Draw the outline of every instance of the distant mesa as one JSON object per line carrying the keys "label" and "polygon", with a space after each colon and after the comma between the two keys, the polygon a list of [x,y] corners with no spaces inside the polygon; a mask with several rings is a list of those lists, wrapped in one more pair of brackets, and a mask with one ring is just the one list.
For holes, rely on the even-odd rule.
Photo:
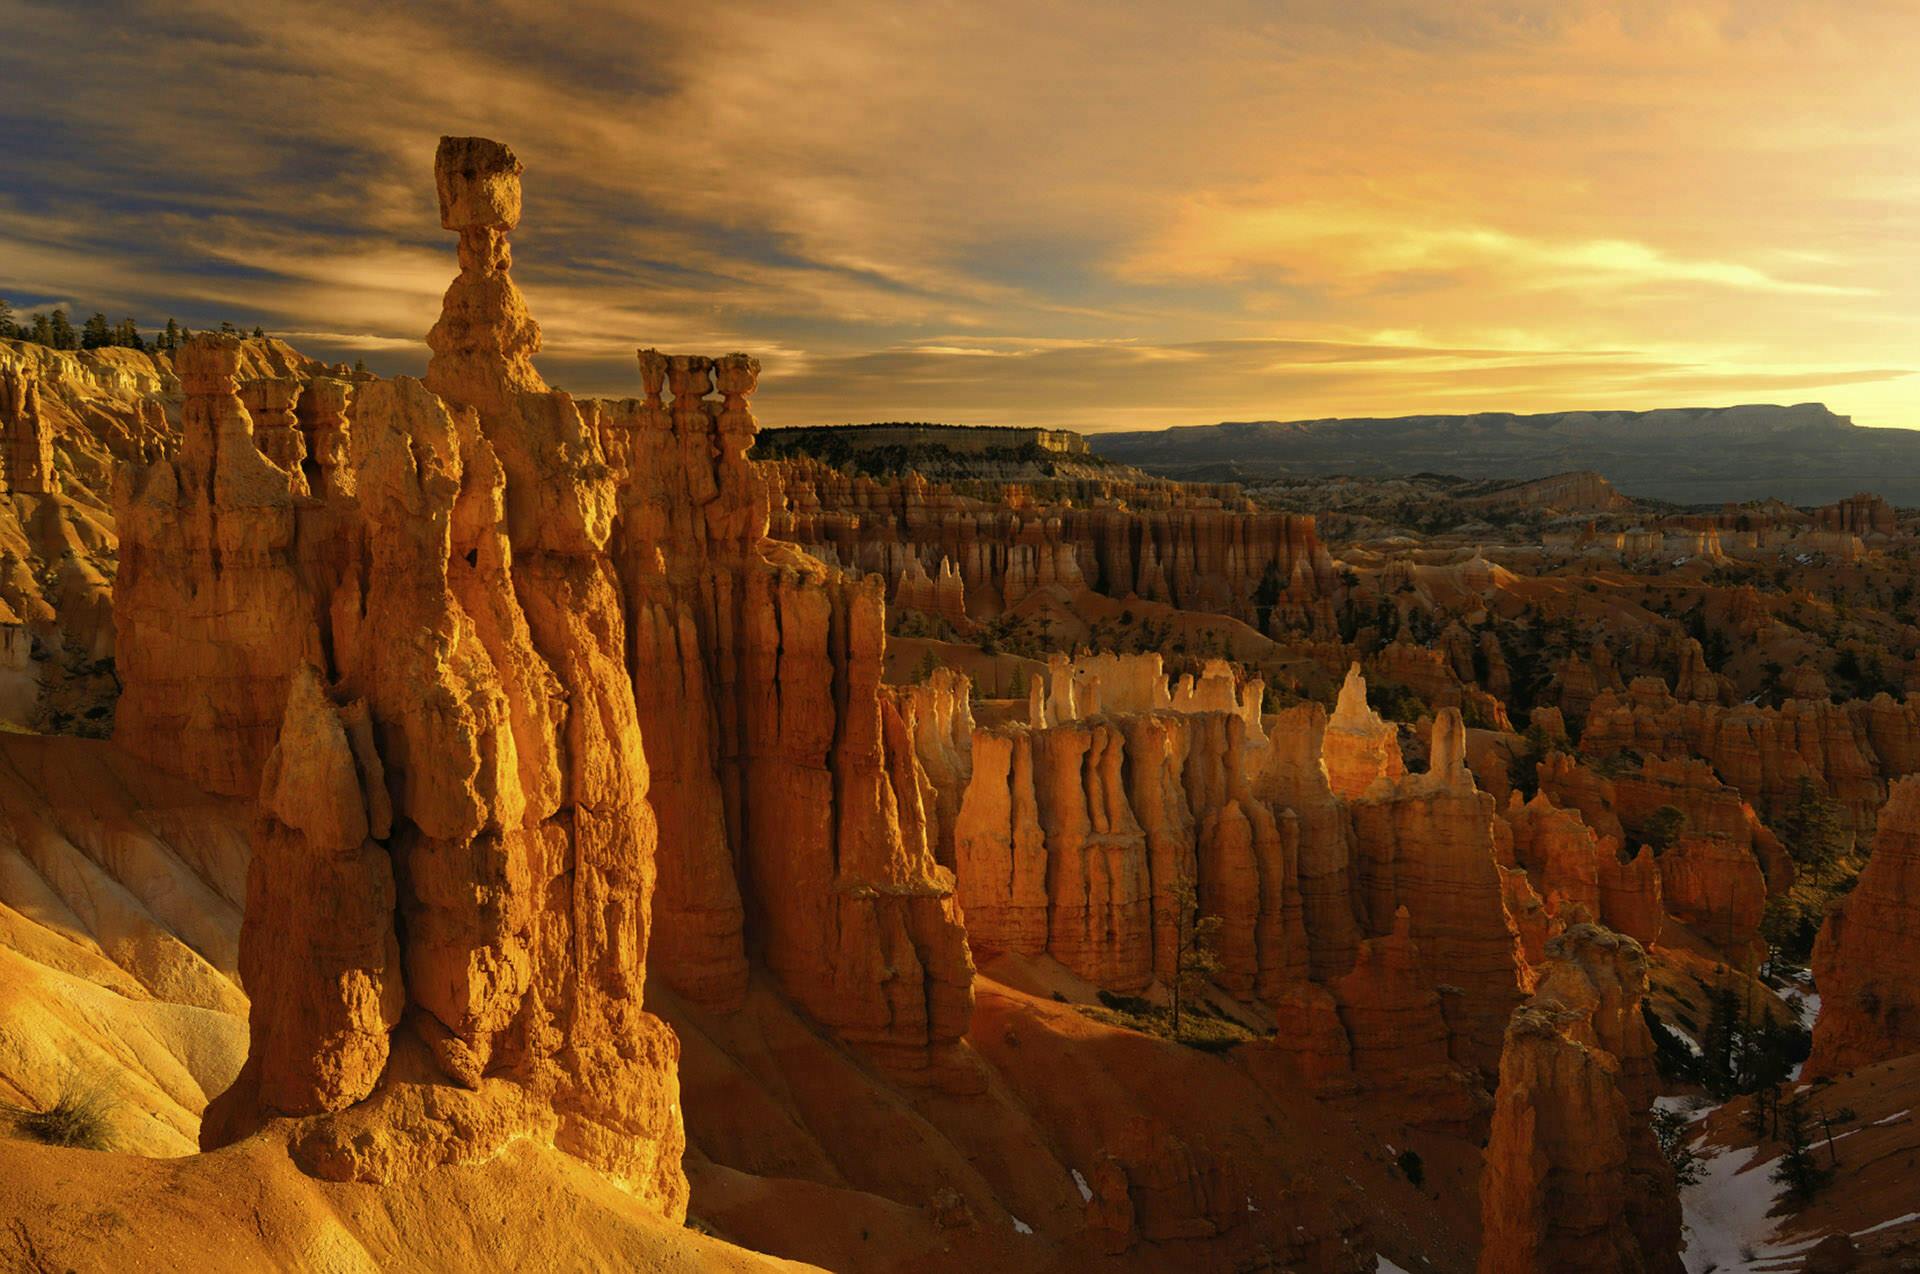
{"label": "distant mesa", "polygon": [[1871,484],[1896,505],[1920,505],[1920,432],[1863,427],[1817,403],[1630,411],[1578,411],[1522,415],[1510,413],[1241,422],[1093,435],[1094,454],[1169,477],[1205,481],[1239,481],[1316,476],[1399,477],[1428,472],[1471,478],[1534,479],[1586,469],[1598,473],[1627,496],[1693,504],[1775,498],[1799,505],[1829,503]]}

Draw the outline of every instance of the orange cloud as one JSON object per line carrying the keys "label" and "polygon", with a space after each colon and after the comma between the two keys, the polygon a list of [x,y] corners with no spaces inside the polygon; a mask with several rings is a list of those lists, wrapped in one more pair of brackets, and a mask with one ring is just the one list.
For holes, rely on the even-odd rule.
{"label": "orange cloud", "polygon": [[187,0],[117,13],[111,42],[81,6],[41,6],[0,51],[0,293],[28,306],[62,297],[159,322],[175,311],[310,334],[333,356],[359,349],[384,370],[417,370],[422,332],[454,267],[426,177],[437,134],[478,131],[510,140],[529,166],[516,270],[545,329],[555,380],[581,390],[633,391],[632,346],[758,350],[769,367],[761,399],[769,420],[929,417],[1130,428],[1238,416],[1671,405],[1677,396],[1821,396],[1867,423],[1920,425],[1920,213],[1920,121],[1910,87],[1920,11],[1895,0],[1835,6],[1791,0],[1197,0],[1174,21],[1147,0],[1034,5],[1003,0],[911,11],[877,0],[573,5],[564,24],[531,0],[500,0],[481,23],[459,2]]}

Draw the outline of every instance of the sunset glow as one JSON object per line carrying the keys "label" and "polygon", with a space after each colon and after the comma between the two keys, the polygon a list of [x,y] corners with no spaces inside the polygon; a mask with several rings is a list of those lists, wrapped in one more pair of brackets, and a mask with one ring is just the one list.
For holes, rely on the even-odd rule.
{"label": "sunset glow", "polygon": [[540,6],[179,3],[160,15],[5,0],[0,68],[16,107],[0,118],[0,292],[23,312],[61,304],[159,323],[255,322],[313,354],[415,373],[449,273],[442,233],[420,183],[440,133],[510,136],[527,166],[528,225],[516,245],[516,273],[545,329],[548,377],[577,392],[635,393],[634,346],[754,351],[768,370],[758,409],[766,424],[908,419],[1138,428],[1233,419],[1821,400],[1866,425],[1920,426],[1920,120],[1913,83],[1920,14],[1911,4],[1466,2],[1149,5],[608,5],[555,26]]}

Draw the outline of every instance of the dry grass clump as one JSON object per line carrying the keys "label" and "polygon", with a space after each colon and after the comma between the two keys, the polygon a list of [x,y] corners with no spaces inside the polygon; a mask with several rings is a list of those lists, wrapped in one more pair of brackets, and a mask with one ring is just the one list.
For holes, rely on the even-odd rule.
{"label": "dry grass clump", "polygon": [[0,1104],[19,1130],[26,1135],[49,1145],[96,1150],[110,1150],[114,1142],[111,1118],[118,1101],[104,1085],[74,1072],[68,1072],[54,1101],[45,1111]]}

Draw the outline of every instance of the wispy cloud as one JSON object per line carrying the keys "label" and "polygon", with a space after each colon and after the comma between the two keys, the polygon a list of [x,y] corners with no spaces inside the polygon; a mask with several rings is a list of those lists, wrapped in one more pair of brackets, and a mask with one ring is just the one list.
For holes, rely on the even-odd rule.
{"label": "wispy cloud", "polygon": [[1451,407],[1656,406],[1682,396],[1822,395],[1863,421],[1920,424],[1920,257],[1920,117],[1909,106],[1920,15],[1907,3],[1697,0],[1661,5],[1539,0],[1203,0],[1175,22],[1146,0],[1040,6],[1002,0],[916,11],[875,0],[576,3],[561,21],[534,0],[451,0],[396,6],[365,0],[120,0],[88,5],[0,1],[0,294],[164,321],[261,323],[336,356],[414,372],[453,262],[428,178],[437,135],[477,131],[512,142],[530,169],[515,270],[545,331],[549,378],[582,391],[633,392],[635,345],[759,352],[767,368],[759,403],[769,421],[917,417],[1108,426]]}
{"label": "wispy cloud", "polygon": [[[1602,287],[1672,290],[1697,285],[1791,296],[1869,296],[1873,288],[1784,277],[1743,262],[1678,257],[1639,241],[1617,238],[1553,241],[1482,225],[1436,225],[1421,219],[1356,209],[1282,204],[1248,206],[1206,197],[1187,202],[1166,229],[1119,264],[1121,274],[1146,280],[1197,278],[1239,280],[1274,271],[1329,291],[1374,289],[1390,279],[1421,276],[1463,280],[1515,290],[1580,290]],[[1796,264],[1812,267],[1832,263],[1803,253]]]}

